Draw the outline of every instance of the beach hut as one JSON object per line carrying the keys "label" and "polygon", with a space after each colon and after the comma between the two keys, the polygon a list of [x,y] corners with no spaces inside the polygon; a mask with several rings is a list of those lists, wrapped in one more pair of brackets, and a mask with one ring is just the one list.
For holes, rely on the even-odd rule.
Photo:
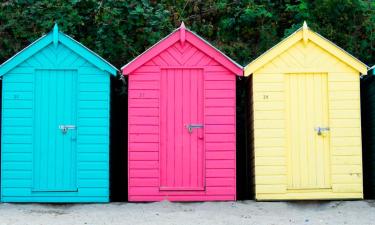
{"label": "beach hut", "polygon": [[363,139],[362,137],[363,149],[364,187],[364,194],[365,198],[369,198],[374,199],[375,197],[375,128],[375,115],[374,117],[375,109],[375,65],[368,70],[368,76],[363,76],[361,80],[361,102],[362,124],[362,131]]}
{"label": "beach hut", "polygon": [[233,61],[196,34],[186,29],[182,22],[180,27],[122,68],[123,75],[127,75],[129,79],[129,104],[128,113],[129,117],[128,166],[129,179],[128,184],[128,201],[191,201],[236,200],[236,192],[236,75],[241,76],[243,72],[242,67]]}
{"label": "beach hut", "polygon": [[252,107],[252,131],[254,139],[253,148],[248,150],[253,152],[255,193],[255,199],[260,200],[334,199],[359,199],[363,198],[362,183],[362,159],[360,109],[360,74],[367,74],[367,66],[328,40],[313,31],[305,23],[302,27],[278,44],[260,56],[245,67],[244,72],[245,76],[250,76],[252,93],[251,101]]}
{"label": "beach hut", "polygon": [[40,38],[4,63],[0,67],[0,75],[3,81],[2,102],[1,169],[1,198],[3,202],[107,202],[109,198],[109,115],[110,75],[115,75],[117,70],[107,62],[75,40],[59,31],[56,24],[52,31]]}

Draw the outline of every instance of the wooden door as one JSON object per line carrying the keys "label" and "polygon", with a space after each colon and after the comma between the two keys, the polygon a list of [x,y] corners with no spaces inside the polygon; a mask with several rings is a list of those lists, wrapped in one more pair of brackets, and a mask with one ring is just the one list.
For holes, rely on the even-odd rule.
{"label": "wooden door", "polygon": [[286,109],[287,125],[288,178],[288,189],[318,189],[331,188],[330,167],[330,158],[329,119],[327,74],[288,74],[286,77],[286,93],[287,105]]}
{"label": "wooden door", "polygon": [[36,70],[35,75],[35,82],[34,129],[34,143],[33,184],[33,191],[52,192],[77,191],[76,176],[76,132],[75,128],[76,122],[76,102],[77,72],[73,70]]}
{"label": "wooden door", "polygon": [[203,70],[199,69],[177,69],[163,69],[161,75],[160,127],[161,134],[160,147],[160,190],[204,190],[204,144],[203,137],[204,133],[203,120]]}

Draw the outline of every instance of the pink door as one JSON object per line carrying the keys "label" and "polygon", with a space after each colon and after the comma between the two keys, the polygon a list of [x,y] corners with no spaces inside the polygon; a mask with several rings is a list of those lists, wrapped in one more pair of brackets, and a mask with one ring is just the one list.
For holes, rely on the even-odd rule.
{"label": "pink door", "polygon": [[161,78],[161,100],[160,104],[161,108],[160,125],[161,134],[160,163],[160,190],[167,190],[171,191],[175,190],[184,191],[205,190],[204,173],[204,142],[203,137],[204,133],[203,120],[203,69],[172,68],[170,69],[162,69]]}

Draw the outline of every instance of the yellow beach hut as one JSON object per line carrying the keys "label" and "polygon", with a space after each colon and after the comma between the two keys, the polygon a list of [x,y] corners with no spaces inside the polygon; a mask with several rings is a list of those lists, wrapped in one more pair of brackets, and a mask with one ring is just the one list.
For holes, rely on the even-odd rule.
{"label": "yellow beach hut", "polygon": [[302,27],[284,40],[247,65],[244,70],[245,76],[250,76],[250,87],[252,94],[250,104],[252,119],[250,117],[253,152],[255,195],[256,200],[296,200],[319,199],[363,199],[360,108],[360,75],[366,74],[367,66],[328,40],[313,31],[305,23]]}

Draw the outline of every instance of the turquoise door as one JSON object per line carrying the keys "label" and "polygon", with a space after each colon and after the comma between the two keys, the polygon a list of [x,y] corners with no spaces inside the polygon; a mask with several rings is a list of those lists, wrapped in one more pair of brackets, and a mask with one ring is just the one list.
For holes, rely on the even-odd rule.
{"label": "turquoise door", "polygon": [[35,70],[35,85],[34,126],[34,135],[33,182],[33,192],[66,192],[77,191],[77,183],[76,179],[77,175],[76,152],[76,120],[77,70]]}

